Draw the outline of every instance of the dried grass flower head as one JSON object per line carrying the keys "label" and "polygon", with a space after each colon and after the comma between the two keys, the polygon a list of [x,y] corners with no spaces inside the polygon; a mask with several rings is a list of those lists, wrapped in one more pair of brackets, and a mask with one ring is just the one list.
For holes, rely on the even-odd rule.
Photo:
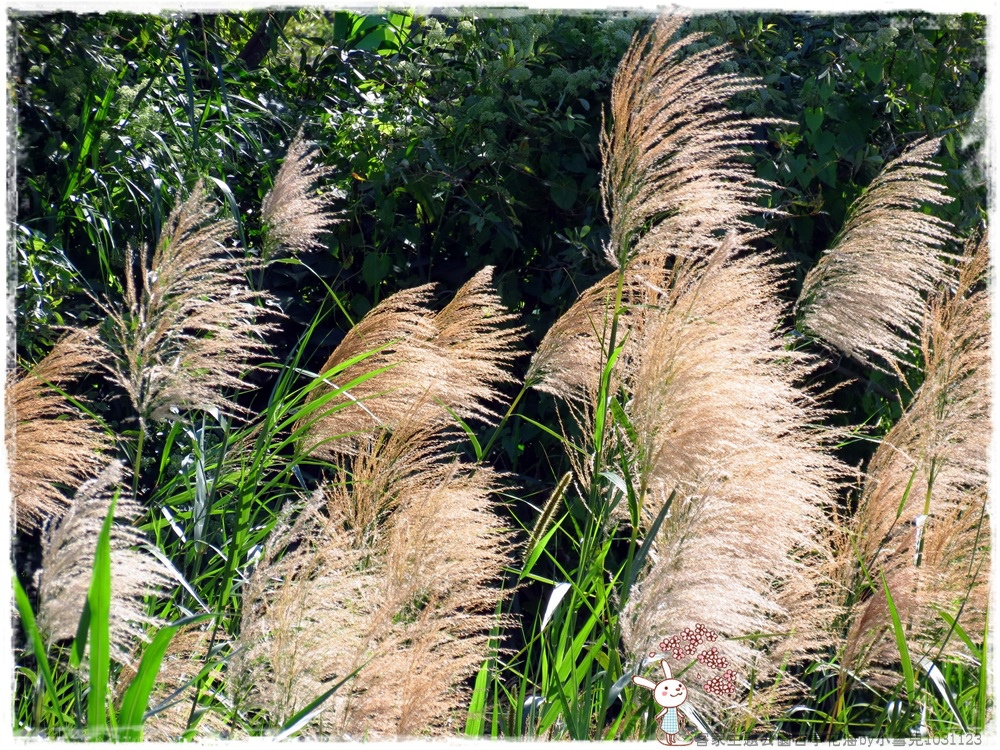
{"label": "dried grass flower head", "polygon": [[262,337],[274,327],[263,319],[266,314],[274,314],[275,302],[268,294],[251,288],[247,276],[257,264],[226,245],[235,227],[232,220],[218,217],[200,182],[189,198],[172,213],[165,224],[151,262],[144,248],[136,259],[130,250],[125,273],[127,308],[103,304],[110,323],[109,345],[94,337],[95,344],[107,348],[111,376],[127,393],[142,423],[158,421],[186,409],[240,413],[232,394],[251,387],[244,377],[251,361],[269,351]]}
{"label": "dried grass flower head", "polygon": [[888,372],[902,364],[911,348],[916,344],[928,295],[935,289],[954,280],[946,249],[953,236],[952,226],[923,209],[950,203],[941,180],[945,175],[931,160],[939,147],[940,139],[925,139],[912,144],[888,164],[852,206],[845,224],[836,240],[806,277],[797,307],[801,326],[851,357]]}
{"label": "dried grass flower head", "polygon": [[[500,386],[513,380],[509,369],[523,334],[521,329],[513,325],[514,316],[506,311],[492,285],[493,267],[485,267],[458,290],[449,304],[436,313],[431,308],[433,287],[428,285],[398,292],[377,305],[345,337],[321,369],[326,388],[315,391],[317,397],[335,391],[323,406],[305,418],[301,450],[320,456],[353,451],[353,435],[367,436],[371,430],[397,426],[401,416],[435,427],[455,424],[455,419],[491,422],[497,418],[496,406],[503,401]],[[416,404],[421,411],[419,418],[411,412]]]}
{"label": "dried grass flower head", "polygon": [[[844,660],[855,673],[882,683],[899,679],[893,667],[899,659],[888,603],[881,582],[883,575],[906,632],[912,656],[965,656],[961,638],[944,636],[951,628],[939,612],[948,613],[973,639],[984,632],[989,592],[990,528],[987,505],[989,475],[988,456],[992,438],[991,397],[990,296],[985,283],[990,259],[986,235],[968,243],[955,288],[939,290],[932,298],[921,333],[926,377],[903,415],[886,436],[872,460],[852,528],[854,547],[842,556],[843,580],[860,591],[852,607]],[[878,583],[872,591],[867,588],[868,575]]]}
{"label": "dried grass flower head", "polygon": [[440,734],[463,715],[466,679],[477,671],[487,652],[509,540],[492,508],[498,478],[488,467],[465,468],[448,449],[449,438],[406,421],[390,435],[375,436],[350,459],[344,473],[324,485],[274,533],[248,585],[240,641],[246,648],[241,668],[245,704],[287,718],[341,678],[361,670],[330,699],[321,723],[330,734],[346,738]]}
{"label": "dried grass flower head", "polygon": [[80,486],[64,516],[58,521],[49,524],[43,533],[42,550],[42,566],[36,574],[38,586],[38,626],[51,643],[75,638],[91,582],[98,538],[103,524],[114,503],[114,524],[111,529],[112,595],[110,616],[111,624],[112,657],[120,663],[128,664],[135,644],[146,639],[146,628],[160,623],[146,614],[146,597],[161,595],[174,581],[159,559],[140,550],[148,540],[131,524],[142,515],[144,509],[121,490],[124,470],[120,462],[113,461],[95,478]]}
{"label": "dried grass flower head", "polygon": [[323,192],[317,192],[317,184],[333,173],[332,168],[317,163],[315,143],[305,140],[301,128],[290,145],[284,161],[275,178],[273,186],[262,203],[262,216],[265,226],[264,262],[271,260],[282,250],[295,253],[323,248],[319,237],[342,219],[334,209],[335,203],[345,197],[343,191],[326,186]]}
{"label": "dried grass flower head", "polygon": [[486,268],[461,287],[440,311],[432,310],[432,286],[402,291],[380,303],[348,333],[324,366],[322,386],[314,390],[298,428],[301,450],[330,458],[338,467],[308,501],[287,511],[247,586],[240,641],[245,648],[237,692],[242,702],[277,719],[287,718],[337,681],[361,670],[329,700],[322,723],[328,732],[345,737],[439,734],[464,715],[467,680],[485,660],[501,594],[499,584],[511,541],[492,508],[500,477],[487,466],[465,466],[454,450],[458,419],[492,420],[504,401],[498,386],[511,379],[509,368],[522,335],[491,285],[492,268]]}
{"label": "dried grass flower head", "polygon": [[18,529],[39,529],[47,519],[57,517],[66,507],[68,502],[65,490],[74,488],[96,474],[105,463],[102,454],[112,445],[96,421],[79,410],[61,392],[61,388],[98,369],[95,359],[100,354],[88,341],[88,335],[72,330],[57,342],[51,351],[28,372],[10,378],[6,387],[5,437],[8,451],[12,498]]}
{"label": "dried grass flower head", "polygon": [[602,138],[603,169],[601,182],[604,210],[611,226],[611,239],[606,251],[608,261],[618,268],[653,247],[670,249],[673,254],[700,257],[709,252],[729,230],[752,236],[758,232],[746,217],[763,211],[757,201],[768,193],[771,184],[757,178],[750,163],[744,159],[744,148],[757,143],[756,128],[776,121],[748,119],[728,104],[735,97],[762,87],[759,81],[730,73],[717,73],[718,66],[732,59],[732,52],[721,46],[685,56],[684,49],[704,36],[699,34],[677,38],[685,18],[667,14],[655,21],[647,35],[634,39],[614,78],[610,109],[612,125]]}
{"label": "dried grass flower head", "polygon": [[[831,436],[814,427],[823,411],[799,384],[815,365],[806,355],[787,350],[776,330],[783,313],[779,295],[781,271],[765,253],[746,254],[732,238],[705,260],[681,263],[657,303],[649,305],[634,370],[624,378],[630,394],[629,417],[635,431],[635,461],[647,524],[668,499],[671,506],[655,541],[654,554],[622,614],[623,633],[631,653],[640,658],[665,635],[702,623],[726,637],[719,647],[737,671],[767,683],[781,664],[799,660],[827,644],[830,624],[838,612],[831,597],[828,511],[833,507],[841,467],[829,451]],[[757,716],[774,708],[704,693],[696,686],[701,707],[717,718]],[[769,633],[770,637],[754,642],[744,639],[750,633]]]}

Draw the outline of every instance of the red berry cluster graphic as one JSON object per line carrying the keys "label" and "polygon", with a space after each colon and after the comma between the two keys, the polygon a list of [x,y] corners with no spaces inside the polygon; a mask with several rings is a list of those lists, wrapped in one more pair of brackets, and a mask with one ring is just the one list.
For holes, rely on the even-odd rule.
{"label": "red berry cluster graphic", "polygon": [[731,694],[735,692],[736,688],[736,676],[734,671],[730,669],[712,678],[707,682],[703,686],[707,693],[724,694]]}
{"label": "red berry cluster graphic", "polygon": [[717,647],[713,647],[698,654],[697,660],[703,664],[714,669],[719,670],[725,669],[728,665],[728,661],[720,653]]}
{"label": "red berry cluster graphic", "polygon": [[685,628],[682,632],[662,641],[658,644],[660,651],[668,653],[676,660],[695,654],[700,645],[707,641],[715,641],[718,637],[716,633],[702,624],[698,624],[695,628]]}

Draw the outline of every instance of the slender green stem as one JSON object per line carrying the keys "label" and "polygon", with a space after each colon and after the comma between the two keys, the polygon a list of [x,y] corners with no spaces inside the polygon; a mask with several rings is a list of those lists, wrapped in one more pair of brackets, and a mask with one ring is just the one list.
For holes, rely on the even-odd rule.
{"label": "slender green stem", "polygon": [[140,416],[139,421],[139,432],[137,442],[135,458],[133,466],[133,484],[132,489],[133,499],[138,503],[138,498],[142,460],[146,431],[146,423],[144,418]]}
{"label": "slender green stem", "polygon": [[527,382],[524,383],[490,437],[483,449],[482,454],[484,458],[489,455],[489,452],[501,433],[502,429],[513,414],[520,401],[531,386]]}

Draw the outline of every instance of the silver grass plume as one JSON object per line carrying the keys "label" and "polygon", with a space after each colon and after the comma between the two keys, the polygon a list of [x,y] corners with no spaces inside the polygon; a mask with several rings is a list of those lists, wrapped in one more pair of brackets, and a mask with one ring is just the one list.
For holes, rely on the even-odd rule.
{"label": "silver grass plume", "polygon": [[12,501],[19,529],[39,529],[47,519],[57,517],[68,505],[64,489],[74,488],[95,475],[105,463],[101,454],[112,446],[96,421],[74,406],[61,392],[61,388],[96,370],[95,358],[98,354],[82,332],[71,332],[57,342],[51,351],[28,372],[10,378],[6,386],[5,438],[8,450]]}
{"label": "silver grass plume", "polygon": [[[973,638],[983,633],[989,596],[990,526],[986,503],[989,478],[988,458],[992,435],[991,401],[990,296],[985,284],[990,259],[986,235],[968,243],[956,288],[942,290],[933,297],[921,333],[926,377],[899,422],[889,431],[872,460],[852,527],[854,546],[841,555],[845,584],[853,590],[867,591],[852,606],[843,662],[853,674],[885,684],[899,679],[892,666],[900,660],[882,580],[883,575],[907,634],[907,642],[915,662],[921,657],[963,657],[963,643],[953,634],[945,639],[950,627],[938,611],[949,614]],[[875,590],[865,585],[870,576]]]}
{"label": "silver grass plume", "polygon": [[623,273],[615,271],[582,293],[570,309],[553,324],[534,353],[525,380],[538,390],[559,397],[574,405],[593,404],[602,368],[607,360],[613,317],[617,307],[619,314],[619,345],[642,321],[641,308],[655,282],[662,281],[662,270],[641,268],[633,262]]}
{"label": "silver grass plume", "polygon": [[[724,102],[758,84],[735,76],[711,76],[712,65],[729,57],[723,49],[711,50],[680,60],[681,49],[693,39],[672,42],[681,20],[668,17],[659,20],[648,37],[635,41],[616,78],[611,112],[615,122],[603,143],[605,169],[602,179],[605,209],[613,230],[607,258],[618,270],[585,294],[549,331],[528,371],[534,386],[565,400],[584,440],[592,434],[598,382],[613,346],[620,349],[610,384],[625,409],[632,431],[611,429],[605,437],[624,447],[638,481],[645,525],[669,499],[671,505],[648,562],[621,615],[624,640],[637,663],[664,637],[701,622],[727,638],[720,648],[734,667],[755,679],[736,700],[725,700],[694,687],[700,708],[717,721],[741,722],[776,715],[798,688],[787,674],[775,688],[780,664],[799,661],[829,645],[832,622],[840,613],[831,576],[833,524],[828,520],[842,466],[829,454],[831,436],[814,428],[823,411],[799,384],[815,364],[800,352],[786,351],[777,333],[785,312],[778,300],[780,269],[767,254],[749,254],[741,243],[760,235],[748,221],[768,187],[739,159],[760,121],[741,120]],[[594,467],[572,456],[577,486],[588,489]],[[770,634],[753,643],[744,636],[756,633]]]}
{"label": "silver grass plume", "polygon": [[703,34],[676,38],[685,19],[674,14],[660,17],[645,36],[635,38],[619,67],[612,86],[610,113],[613,125],[602,137],[603,172],[601,184],[604,210],[612,229],[605,256],[616,268],[653,247],[675,254],[699,257],[710,251],[728,230],[751,236],[758,232],[746,217],[763,211],[757,201],[768,194],[771,184],[756,177],[751,165],[744,159],[745,148],[758,142],[754,129],[777,121],[748,119],[727,104],[733,97],[761,88],[759,80],[714,72],[718,66],[732,59],[732,52],[721,46],[683,57],[683,48],[703,38]]}
{"label": "silver grass plume", "polygon": [[146,630],[160,623],[146,614],[146,597],[161,595],[174,581],[158,558],[139,549],[149,541],[131,524],[143,514],[143,508],[133,500],[128,492],[122,492],[123,468],[120,462],[113,461],[95,478],[80,486],[62,519],[49,524],[44,531],[42,543],[42,568],[35,574],[38,585],[38,626],[50,643],[74,638],[90,587],[98,538],[113,499],[117,498],[114,509],[115,522],[111,530],[112,593],[110,619],[112,649],[111,656],[120,663],[127,664],[137,643],[147,639]]}
{"label": "silver grass plume", "polygon": [[342,191],[331,188],[322,193],[316,192],[316,185],[333,172],[332,168],[317,164],[314,143],[303,139],[303,133],[301,128],[290,145],[284,161],[275,178],[273,186],[262,202],[262,216],[265,228],[264,262],[273,259],[282,249],[294,253],[323,248],[319,237],[332,226],[340,221],[340,216],[332,209],[335,203],[345,197]]}
{"label": "silver grass plume", "polygon": [[329,387],[346,387],[317,422],[304,425],[306,449],[331,457],[339,468],[303,506],[290,508],[271,537],[246,590],[239,643],[247,649],[239,665],[238,700],[277,718],[290,716],[337,680],[362,670],[331,699],[321,721],[327,732],[348,736],[441,734],[463,712],[465,683],[486,658],[501,592],[497,587],[511,542],[492,509],[500,478],[487,466],[465,467],[453,451],[455,417],[492,420],[503,399],[496,386],[510,379],[509,368],[521,337],[490,285],[491,267],[465,284],[440,312],[430,311],[430,286],[401,292],[379,304],[344,338],[323,369]]}
{"label": "silver grass plume", "polygon": [[[765,718],[780,708],[782,696],[759,697],[757,690],[770,684],[782,664],[799,661],[828,644],[831,621],[839,614],[830,577],[832,524],[826,519],[835,502],[836,479],[843,469],[829,453],[830,436],[815,428],[823,411],[798,384],[815,366],[804,354],[786,350],[776,330],[784,314],[779,295],[781,269],[765,254],[744,254],[731,237],[705,260],[682,263],[657,303],[650,305],[634,369],[623,377],[630,397],[628,414],[636,434],[633,459],[643,495],[643,512],[647,523],[673,494],[670,509],[656,539],[653,555],[621,615],[623,634],[631,654],[639,660],[664,637],[700,623],[724,636],[718,647],[739,675],[755,675],[756,683],[737,700],[706,693],[700,684],[689,682],[699,710],[722,722]],[[754,633],[770,634],[754,642],[744,637]],[[786,676],[786,694],[795,689]]]}
{"label": "silver grass plume", "polygon": [[142,424],[165,419],[185,409],[240,413],[230,393],[251,387],[243,378],[250,360],[269,351],[261,336],[274,326],[261,320],[266,308],[274,302],[267,293],[251,289],[246,275],[257,267],[254,261],[236,255],[225,245],[234,228],[234,221],[217,217],[199,182],[190,197],[172,213],[165,224],[151,262],[144,247],[138,257],[138,278],[133,270],[136,259],[130,248],[125,275],[127,308],[102,304],[110,322],[110,345],[94,337],[95,344],[107,348],[111,378],[126,391]]}
{"label": "silver grass plume", "polygon": [[[492,507],[497,477],[488,467],[464,468],[447,449],[448,438],[406,420],[392,434],[373,439],[354,456],[349,468],[340,477],[322,486],[302,508],[289,513],[281,529],[273,534],[248,586],[239,643],[247,647],[241,665],[244,705],[263,710],[276,719],[287,718],[334,683],[360,668],[360,672],[330,699],[321,722],[327,733],[349,738],[440,734],[462,715],[466,693],[463,681],[475,673],[488,653],[490,628],[496,624],[494,610],[502,594],[497,586],[510,544]],[[361,506],[374,506],[371,512],[358,512]]]}
{"label": "silver grass plume", "polygon": [[949,202],[940,179],[944,176],[931,159],[940,146],[939,138],[915,142],[887,165],[852,206],[840,235],[806,277],[796,310],[803,330],[813,333],[848,356],[888,372],[897,368],[916,344],[927,297],[935,288],[950,282],[954,277],[945,250],[953,235],[951,225],[922,210],[927,206],[941,206]]}
{"label": "silver grass plume", "polygon": [[[327,387],[345,389],[342,394],[303,421],[306,428],[302,451],[328,456],[353,449],[351,435],[366,435],[373,429],[396,426],[400,416],[406,414],[416,421],[441,426],[455,424],[455,417],[490,422],[497,418],[496,406],[502,399],[497,387],[512,380],[508,367],[522,337],[522,330],[511,325],[514,317],[505,310],[491,283],[493,267],[485,267],[459,289],[448,306],[435,313],[430,308],[433,287],[428,285],[398,292],[377,305],[347,335],[320,370]],[[422,411],[419,418],[409,413],[417,403]],[[349,387],[352,382],[371,373],[375,375]],[[325,389],[317,389],[314,396],[330,392]],[[351,365],[351,359],[369,354]]]}

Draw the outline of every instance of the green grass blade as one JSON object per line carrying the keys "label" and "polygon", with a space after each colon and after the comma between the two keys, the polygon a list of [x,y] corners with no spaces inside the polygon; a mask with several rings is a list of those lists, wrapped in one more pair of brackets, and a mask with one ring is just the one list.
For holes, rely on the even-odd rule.
{"label": "green grass blade", "polygon": [[289,737],[304,727],[317,715],[323,710],[323,703],[335,693],[338,689],[355,676],[367,663],[359,667],[342,680],[321,694],[300,711],[286,721],[274,739],[281,740]]}
{"label": "green grass blade", "polygon": [[982,660],[983,656],[980,648],[973,643],[971,639],[955,618],[948,613],[940,610],[939,614],[969,649],[973,657],[978,662]]}
{"label": "green grass blade", "polygon": [[986,645],[989,633],[989,626],[988,621],[989,609],[984,613],[983,630],[983,652],[979,661],[977,713],[976,718],[976,727],[979,732],[984,731],[988,715],[988,710],[991,702],[987,693],[988,674]]}
{"label": "green grass blade", "polygon": [[86,647],[90,628],[91,614],[91,608],[89,598],[83,606],[79,623],[70,654],[70,665],[73,670],[78,669],[83,661],[83,657]]}
{"label": "green grass blade", "polygon": [[465,730],[465,736],[478,738],[483,736],[485,727],[485,709],[489,682],[490,660],[485,660],[477,673],[469,706]]}
{"label": "green grass blade", "polygon": [[110,670],[111,557],[110,532],[113,524],[116,501],[112,499],[98,539],[88,603],[90,610],[90,646],[89,679],[90,689],[87,700],[87,719],[88,731],[93,739],[103,738],[107,726],[106,703]]}
{"label": "green grass blade", "polygon": [[118,721],[119,730],[118,735],[119,740],[137,742],[142,740],[143,725],[145,721],[149,698],[159,673],[161,662],[174,635],[183,626],[214,617],[214,615],[200,615],[180,620],[172,625],[161,628],[149,645],[145,648],[139,668],[123,698]]}
{"label": "green grass blade", "polygon": [[919,664],[947,706],[953,717],[961,729],[965,734],[968,730],[958,710],[955,699],[944,675],[935,663],[926,657],[922,657]]}
{"label": "green grass blade", "polygon": [[676,495],[676,490],[673,490],[654,520],[642,544],[630,564],[631,566],[627,575],[626,586],[623,593],[623,604],[627,598],[642,568],[654,540],[669,510]]}
{"label": "green grass blade", "polygon": [[915,690],[916,682],[910,654],[906,641],[905,635],[901,621],[885,577],[884,572],[880,572],[889,610],[892,620],[894,632],[901,662],[908,700],[912,703],[915,699],[916,694]]}
{"label": "green grass blade", "polygon": [[37,626],[33,611],[28,598],[16,575],[13,580],[16,606],[20,615],[22,626],[31,643],[38,667],[42,677],[53,708],[65,724],[72,724],[72,720],[63,714],[57,699],[57,693],[43,640]]}

